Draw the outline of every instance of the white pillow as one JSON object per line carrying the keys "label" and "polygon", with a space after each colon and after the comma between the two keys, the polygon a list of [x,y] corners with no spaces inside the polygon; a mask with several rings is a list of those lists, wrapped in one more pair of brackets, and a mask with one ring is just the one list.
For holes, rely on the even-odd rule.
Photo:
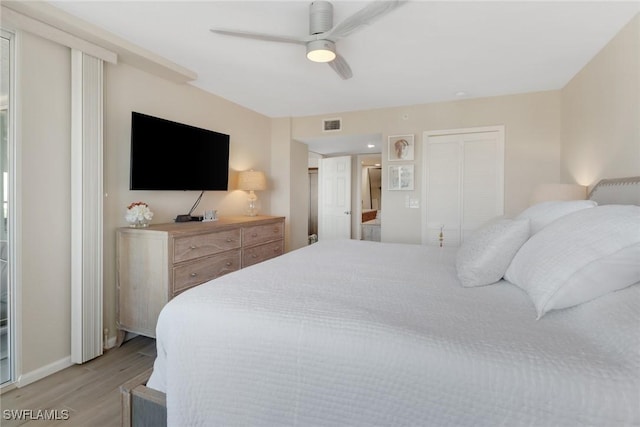
{"label": "white pillow", "polygon": [[457,252],[456,267],[459,279],[464,287],[470,287],[488,285],[500,281],[517,251],[529,237],[529,219],[514,220],[508,219],[501,219],[489,223],[482,227],[466,238]]}
{"label": "white pillow", "polygon": [[596,201],[586,200],[574,200],[570,201],[549,201],[536,204],[526,209],[515,218],[519,219],[530,218],[530,223],[531,235],[533,235],[552,222],[559,218],[576,211],[597,206]]}
{"label": "white pillow", "polygon": [[523,245],[515,256],[505,275],[505,279],[526,291],[535,305],[539,318],[550,310],[574,306],[628,286],[640,281],[640,206],[624,205],[607,205],[578,211],[560,218],[533,236]]}

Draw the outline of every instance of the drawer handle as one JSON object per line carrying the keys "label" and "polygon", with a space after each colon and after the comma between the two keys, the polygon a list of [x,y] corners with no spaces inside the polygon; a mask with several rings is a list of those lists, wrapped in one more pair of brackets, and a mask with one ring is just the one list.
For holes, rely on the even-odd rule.
{"label": "drawer handle", "polygon": [[190,273],[190,277],[196,277],[197,275],[197,273]]}
{"label": "drawer handle", "polygon": [[228,267],[232,265],[232,262],[227,262],[225,265]]}
{"label": "drawer handle", "polygon": [[274,253],[278,253],[279,252],[279,248],[274,248],[273,251]]}
{"label": "drawer handle", "polygon": [[197,247],[193,245],[192,244],[189,248],[190,250],[194,250],[198,248]]}
{"label": "drawer handle", "polygon": [[279,228],[277,227],[275,227],[273,231],[275,233],[279,233]]}
{"label": "drawer handle", "polygon": [[254,259],[259,257],[258,256],[257,254],[252,254],[252,258]]}
{"label": "drawer handle", "polygon": [[253,233],[251,236],[255,238],[256,237],[259,235],[257,233]]}
{"label": "drawer handle", "polygon": [[228,239],[227,237],[226,242],[233,242],[233,239],[229,238]]}

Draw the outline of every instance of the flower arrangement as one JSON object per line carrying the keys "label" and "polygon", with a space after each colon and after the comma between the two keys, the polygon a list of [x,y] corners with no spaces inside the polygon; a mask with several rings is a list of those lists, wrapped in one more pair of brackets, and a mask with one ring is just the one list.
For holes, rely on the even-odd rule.
{"label": "flower arrangement", "polygon": [[147,203],[143,202],[134,202],[127,207],[127,211],[125,217],[126,221],[130,224],[131,227],[147,227],[149,223],[153,217],[153,212],[149,208]]}

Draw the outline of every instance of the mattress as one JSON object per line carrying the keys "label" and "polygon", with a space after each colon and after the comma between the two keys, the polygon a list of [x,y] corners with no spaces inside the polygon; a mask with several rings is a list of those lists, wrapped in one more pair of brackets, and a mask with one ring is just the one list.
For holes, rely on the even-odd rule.
{"label": "mattress", "polygon": [[535,308],[524,292],[508,282],[477,288],[463,288],[456,278],[454,249],[350,240],[320,242],[203,284],[176,297],[164,307],[157,325],[158,354],[148,386],[167,393],[168,425],[267,425],[290,426],[340,425],[379,425],[534,426],[640,425],[640,284],[572,308],[554,311],[537,320]]}

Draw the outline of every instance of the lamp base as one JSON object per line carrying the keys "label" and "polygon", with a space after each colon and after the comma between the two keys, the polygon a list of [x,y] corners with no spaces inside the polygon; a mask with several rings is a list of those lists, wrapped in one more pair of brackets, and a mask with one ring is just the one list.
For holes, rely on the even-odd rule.
{"label": "lamp base", "polygon": [[246,213],[247,216],[251,216],[252,217],[257,216],[258,213],[257,200],[255,200],[249,199],[247,208]]}

